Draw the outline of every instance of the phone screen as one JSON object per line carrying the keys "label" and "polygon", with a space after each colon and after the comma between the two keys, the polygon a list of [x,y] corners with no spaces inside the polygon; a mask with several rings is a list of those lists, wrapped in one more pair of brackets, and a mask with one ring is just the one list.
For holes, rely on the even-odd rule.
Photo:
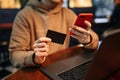
{"label": "phone screen", "polygon": [[87,29],[87,27],[84,22],[86,20],[92,23],[93,21],[93,14],[91,13],[82,13],[80,14],[79,14],[74,24],[75,25],[80,27],[84,27],[82,28]]}

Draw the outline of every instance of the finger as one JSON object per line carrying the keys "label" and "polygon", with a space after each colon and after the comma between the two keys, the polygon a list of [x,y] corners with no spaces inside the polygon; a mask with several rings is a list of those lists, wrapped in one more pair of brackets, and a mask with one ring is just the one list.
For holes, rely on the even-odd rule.
{"label": "finger", "polygon": [[72,35],[84,36],[85,36],[89,35],[89,31],[88,31],[84,29],[79,27],[76,27],[72,29],[71,28],[71,32],[75,34]]}
{"label": "finger", "polygon": [[85,29],[80,27],[75,26],[71,28],[70,31],[74,33],[86,33],[88,31],[86,30]]}
{"label": "finger", "polygon": [[45,43],[51,42],[51,39],[46,37],[42,37],[35,41],[35,43],[47,42]]}
{"label": "finger", "polygon": [[87,37],[83,37],[75,35],[72,35],[72,37],[76,39],[81,43],[87,43],[89,39],[88,40],[88,35]]}
{"label": "finger", "polygon": [[43,63],[45,61],[46,57],[39,57],[38,59],[39,63]]}
{"label": "finger", "polygon": [[36,58],[35,56],[35,63],[40,64],[44,62],[46,58],[46,57],[41,56],[37,56]]}
{"label": "finger", "polygon": [[46,52],[36,52],[35,54],[35,58],[36,56],[37,58],[40,57],[44,57],[48,56],[48,53]]}
{"label": "finger", "polygon": [[71,35],[71,36],[79,41],[79,42],[84,43],[84,38],[80,37],[79,37],[76,35]]}
{"label": "finger", "polygon": [[34,51],[37,52],[48,52],[49,50],[49,48],[45,48],[47,47],[43,48],[35,48]]}
{"label": "finger", "polygon": [[35,43],[33,46],[33,48],[40,48],[45,47],[49,47],[49,45],[44,42],[40,43]]}
{"label": "finger", "polygon": [[90,30],[92,25],[89,21],[85,20],[85,24],[87,25],[87,30]]}

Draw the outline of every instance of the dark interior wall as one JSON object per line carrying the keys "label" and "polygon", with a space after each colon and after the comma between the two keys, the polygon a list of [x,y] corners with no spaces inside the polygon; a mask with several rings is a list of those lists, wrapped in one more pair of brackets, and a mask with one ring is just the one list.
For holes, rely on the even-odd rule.
{"label": "dark interior wall", "polygon": [[16,15],[19,10],[20,9],[0,9],[0,64],[6,63],[9,62],[8,57],[8,49],[10,36],[12,28],[12,26],[14,19]]}

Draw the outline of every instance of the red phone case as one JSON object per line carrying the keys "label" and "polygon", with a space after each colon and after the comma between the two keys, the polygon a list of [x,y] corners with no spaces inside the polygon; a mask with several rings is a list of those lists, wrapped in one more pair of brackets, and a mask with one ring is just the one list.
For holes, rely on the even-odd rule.
{"label": "red phone case", "polygon": [[93,14],[91,13],[83,13],[79,14],[74,24],[75,25],[80,27],[84,27],[82,28],[87,29],[87,27],[84,23],[85,19],[86,20],[92,23],[93,21]]}

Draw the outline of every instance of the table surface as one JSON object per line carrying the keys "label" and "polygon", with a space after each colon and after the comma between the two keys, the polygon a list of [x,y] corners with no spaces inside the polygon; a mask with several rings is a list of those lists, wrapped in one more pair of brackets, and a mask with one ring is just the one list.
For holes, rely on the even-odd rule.
{"label": "table surface", "polygon": [[[41,71],[40,73],[39,67],[34,67],[36,66],[32,67],[26,68],[21,68],[14,73],[7,77],[5,80],[42,80],[40,79],[45,80],[49,80],[47,76],[45,76]],[[50,55],[47,57],[45,62],[41,64],[42,67],[46,66],[57,61],[70,57],[77,54],[81,54],[85,52],[84,48],[79,47],[75,46],[75,47],[68,48],[64,50],[62,50],[51,55]]]}

